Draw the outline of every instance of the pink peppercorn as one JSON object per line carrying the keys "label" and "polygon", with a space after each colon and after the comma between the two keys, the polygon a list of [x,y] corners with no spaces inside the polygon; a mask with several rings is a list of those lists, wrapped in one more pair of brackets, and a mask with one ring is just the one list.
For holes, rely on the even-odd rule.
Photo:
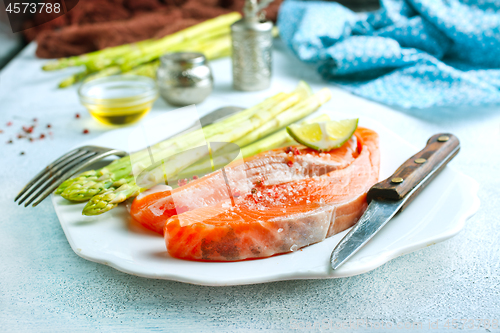
{"label": "pink peppercorn", "polygon": [[22,129],[27,133],[32,133],[33,129],[33,126],[29,127],[27,127],[23,126]]}

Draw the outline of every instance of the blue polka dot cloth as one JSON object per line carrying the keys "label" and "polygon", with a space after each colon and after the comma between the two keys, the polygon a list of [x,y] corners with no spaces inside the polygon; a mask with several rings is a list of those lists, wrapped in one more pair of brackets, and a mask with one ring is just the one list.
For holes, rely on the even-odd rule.
{"label": "blue polka dot cloth", "polygon": [[424,108],[438,106],[485,105],[500,104],[500,0],[381,0],[381,9],[368,13],[355,13],[335,2],[303,1],[288,0],[283,3],[280,9],[278,20],[281,38],[302,61],[315,65],[322,76],[354,93],[379,102],[404,108]]}

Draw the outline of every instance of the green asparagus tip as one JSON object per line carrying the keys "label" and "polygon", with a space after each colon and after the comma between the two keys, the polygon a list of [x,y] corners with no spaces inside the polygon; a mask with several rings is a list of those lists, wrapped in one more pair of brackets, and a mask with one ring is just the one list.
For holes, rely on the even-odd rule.
{"label": "green asparagus tip", "polygon": [[82,215],[89,216],[93,216],[102,214],[114,208],[119,204],[115,203],[111,203],[110,197],[112,197],[114,193],[107,192],[93,197],[88,202],[82,211]]}
{"label": "green asparagus tip", "polygon": [[45,71],[52,71],[57,70],[62,68],[59,61],[51,61],[42,66],[42,69]]}
{"label": "green asparagus tip", "polygon": [[72,184],[76,180],[73,178],[69,179],[68,179],[61,184],[55,191],[55,194],[59,194],[63,193],[64,190]]}
{"label": "green asparagus tip", "polygon": [[110,179],[99,181],[94,177],[89,177],[93,179],[81,179],[76,181],[70,185],[60,193],[62,197],[68,200],[77,202],[81,202],[86,201],[92,198],[102,192],[106,191],[110,188],[114,181]]}
{"label": "green asparagus tip", "polygon": [[75,78],[76,77],[72,76],[64,80],[59,83],[58,88],[66,88],[74,84],[75,82]]}

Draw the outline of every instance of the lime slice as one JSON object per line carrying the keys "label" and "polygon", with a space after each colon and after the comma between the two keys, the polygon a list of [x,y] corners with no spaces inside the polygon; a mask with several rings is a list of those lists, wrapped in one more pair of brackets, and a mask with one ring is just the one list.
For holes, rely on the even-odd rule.
{"label": "lime slice", "polygon": [[348,119],[337,121],[320,122],[309,124],[294,124],[287,127],[287,131],[292,138],[301,144],[313,149],[320,151],[329,151],[333,149],[341,147],[344,143],[350,139],[357,127],[358,123],[358,118],[354,119]]}

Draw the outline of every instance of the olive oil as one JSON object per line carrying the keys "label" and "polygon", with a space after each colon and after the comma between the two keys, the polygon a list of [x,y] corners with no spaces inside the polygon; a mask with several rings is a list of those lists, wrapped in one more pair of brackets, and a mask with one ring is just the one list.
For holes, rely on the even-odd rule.
{"label": "olive oil", "polygon": [[135,105],[130,107],[125,107],[118,104],[115,106],[107,104],[107,105],[102,104],[92,105],[85,104],[91,115],[92,116],[101,123],[107,125],[126,125],[134,123],[139,120],[149,112],[152,106],[150,101],[139,105]]}

